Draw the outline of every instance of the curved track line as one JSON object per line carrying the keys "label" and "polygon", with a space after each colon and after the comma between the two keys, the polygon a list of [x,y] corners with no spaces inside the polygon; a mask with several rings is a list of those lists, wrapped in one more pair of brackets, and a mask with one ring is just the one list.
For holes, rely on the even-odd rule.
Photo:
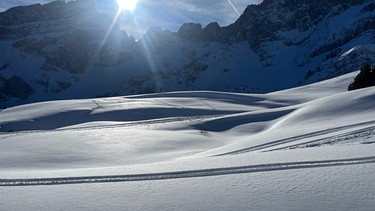
{"label": "curved track line", "polygon": [[323,167],[354,165],[370,163],[375,163],[375,157],[364,157],[360,158],[347,159],[335,160],[311,161],[301,162],[279,163],[255,165],[235,167],[208,169],[173,172],[154,173],[148,174],[120,175],[96,176],[75,177],[47,178],[14,179],[0,179],[0,186],[30,186],[53,185],[75,184],[98,183],[123,182],[142,181],[161,180],[174,179],[191,178],[215,176],[221,175],[238,174],[259,172],[276,171],[282,170],[303,169]]}
{"label": "curved track line", "polygon": [[[342,134],[338,135],[321,138],[311,141],[290,145],[283,147],[278,148],[265,151],[266,152],[268,152],[280,150],[292,149],[301,148],[316,147],[324,145],[331,144],[331,145],[350,140],[366,137],[374,136],[375,128],[375,126],[371,126],[373,127],[369,127],[362,129],[356,130]],[[354,136],[356,137],[351,138],[349,137]]]}
{"label": "curved track line", "polygon": [[264,144],[256,145],[251,147],[220,154],[214,156],[218,156],[229,155],[240,154],[255,151],[260,150],[279,145],[284,144],[303,139],[321,135],[325,135],[331,133],[339,131],[356,127],[364,126],[369,125],[374,125],[375,121],[368,121],[370,122],[365,122],[356,124],[343,126],[314,132],[297,136],[278,140],[276,141],[269,142]]}

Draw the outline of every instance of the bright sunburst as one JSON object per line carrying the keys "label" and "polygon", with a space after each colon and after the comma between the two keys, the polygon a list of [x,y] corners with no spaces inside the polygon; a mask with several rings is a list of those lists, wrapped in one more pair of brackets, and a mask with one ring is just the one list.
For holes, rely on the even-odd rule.
{"label": "bright sunburst", "polygon": [[137,4],[138,0],[116,0],[118,5],[121,10],[126,10],[133,11],[135,8]]}

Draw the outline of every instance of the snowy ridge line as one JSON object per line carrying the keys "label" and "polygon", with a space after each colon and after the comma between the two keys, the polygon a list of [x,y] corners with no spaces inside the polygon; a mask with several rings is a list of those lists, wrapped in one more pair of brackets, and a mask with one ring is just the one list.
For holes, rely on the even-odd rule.
{"label": "snowy ridge line", "polygon": [[[66,127],[70,127],[72,128],[61,128],[46,130],[26,130],[10,132],[0,132],[0,139],[5,139],[9,137],[39,133],[59,132],[68,131],[82,131],[89,130],[104,129],[117,128],[126,127],[147,126],[157,124],[188,121],[197,121],[210,118],[214,118],[224,116],[222,115],[202,115],[202,116],[170,117],[166,118],[154,119],[134,121],[131,121],[123,123],[115,124],[106,124],[94,126],[73,127],[75,125],[63,126]],[[91,123],[89,122],[83,122],[86,123]]]}
{"label": "snowy ridge line", "polygon": [[229,152],[216,155],[216,156],[231,155],[240,154],[255,151],[264,149],[282,144],[284,144],[295,141],[316,136],[323,135],[343,130],[348,129],[355,127],[357,127],[369,125],[374,125],[375,121],[368,121],[370,122],[366,122],[350,125],[348,125],[340,127],[324,130],[310,133],[289,138],[287,138],[275,141],[246,148]]}
{"label": "snowy ridge line", "polygon": [[14,179],[0,179],[0,186],[31,186],[54,185],[74,184],[97,183],[129,182],[140,181],[161,180],[174,179],[193,178],[214,176],[234,174],[238,174],[273,171],[297,169],[301,169],[325,167],[340,166],[366,164],[371,163],[375,163],[375,156],[373,157],[367,157],[347,159],[335,160],[311,161],[299,162],[281,163],[265,164],[235,167],[221,168],[196,170],[173,172],[154,173],[146,174],[122,175],[94,176],[75,177],[47,178]]}
{"label": "snowy ridge line", "polygon": [[110,125],[107,124],[95,126],[88,126],[72,128],[65,128],[43,131],[45,130],[43,130],[39,132],[60,131],[76,131],[85,130],[102,129],[115,128],[128,127],[143,126],[147,126],[155,124],[159,124],[176,122],[191,121],[196,121],[205,119],[209,118],[213,118],[223,116],[221,115],[203,115],[201,116],[188,116],[172,117],[162,118],[156,119],[142,120],[135,121]]}

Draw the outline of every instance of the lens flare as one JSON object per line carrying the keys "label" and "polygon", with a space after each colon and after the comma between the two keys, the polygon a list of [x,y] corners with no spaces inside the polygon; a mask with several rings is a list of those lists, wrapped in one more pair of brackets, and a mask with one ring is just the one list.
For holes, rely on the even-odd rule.
{"label": "lens flare", "polygon": [[133,11],[137,5],[138,1],[139,0],[116,0],[118,5],[121,10],[126,10]]}

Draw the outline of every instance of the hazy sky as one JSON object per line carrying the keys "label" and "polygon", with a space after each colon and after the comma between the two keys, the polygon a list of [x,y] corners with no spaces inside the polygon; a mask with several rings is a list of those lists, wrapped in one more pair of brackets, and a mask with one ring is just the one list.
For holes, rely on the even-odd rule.
{"label": "hazy sky", "polygon": [[[200,23],[204,26],[211,22],[217,22],[222,26],[223,26],[233,23],[238,17],[237,11],[242,14],[248,4],[259,4],[263,0],[139,0],[136,9],[132,12],[126,11],[122,12],[121,18],[119,20],[128,34],[135,36],[136,38],[147,29],[154,26],[158,26],[164,29],[168,29],[172,31],[177,31],[182,24],[186,22],[191,22]],[[43,4],[53,1],[51,0],[0,0],[0,12],[15,6],[39,3]],[[95,0],[97,9],[103,11],[111,11],[115,13],[117,5],[115,0]]]}

